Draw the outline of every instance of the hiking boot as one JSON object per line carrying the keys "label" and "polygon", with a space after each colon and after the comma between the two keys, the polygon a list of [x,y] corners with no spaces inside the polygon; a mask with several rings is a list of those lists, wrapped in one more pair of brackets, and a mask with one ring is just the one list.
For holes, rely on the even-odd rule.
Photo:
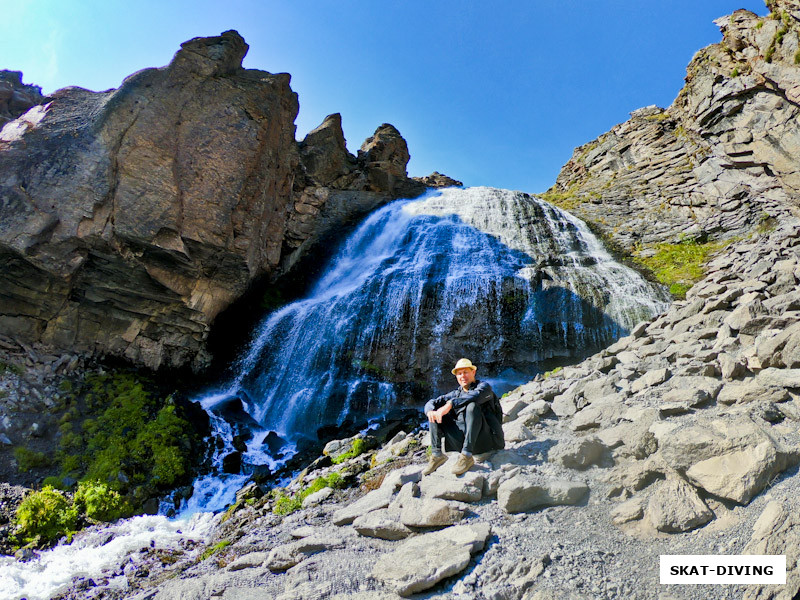
{"label": "hiking boot", "polygon": [[452,473],[456,475],[460,475],[464,473],[470,469],[475,463],[473,456],[468,456],[464,454],[459,454],[458,458],[452,469]]}
{"label": "hiking boot", "polygon": [[422,471],[422,475],[428,475],[432,473],[448,460],[446,454],[440,454],[438,455],[431,455],[429,459],[428,464],[424,470]]}

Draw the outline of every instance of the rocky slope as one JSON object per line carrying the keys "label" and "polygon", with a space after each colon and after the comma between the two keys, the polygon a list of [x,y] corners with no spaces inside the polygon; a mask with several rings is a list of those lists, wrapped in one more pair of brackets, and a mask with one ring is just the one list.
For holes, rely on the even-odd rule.
{"label": "rocky slope", "polygon": [[254,281],[290,268],[303,254],[341,228],[392,197],[420,195],[426,184],[407,178],[408,147],[392,125],[382,124],[355,157],[347,152],[339,115],[331,115],[299,145],[294,138],[298,100],[289,85],[290,75],[243,69],[240,64],[249,47],[235,31],[185,42],[167,67],[140,71],[127,78],[119,89],[97,93],[78,88],[65,88],[42,100],[31,86],[23,86],[18,73],[6,72],[0,82],[0,116],[17,117],[0,131],[0,282],[0,330],[26,343],[42,342],[56,349],[123,357],[132,363],[153,368],[187,366],[202,370],[210,360],[204,343],[216,316],[244,293]]}

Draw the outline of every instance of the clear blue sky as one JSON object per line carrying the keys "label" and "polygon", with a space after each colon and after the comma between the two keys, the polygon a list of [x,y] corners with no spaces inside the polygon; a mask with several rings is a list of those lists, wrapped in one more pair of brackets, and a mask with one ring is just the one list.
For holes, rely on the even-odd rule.
{"label": "clear blue sky", "polygon": [[351,153],[383,122],[393,123],[408,141],[411,154],[410,175],[425,175],[436,169],[472,185],[488,185],[539,193],[549,187],[574,149],[626,119],[630,111],[651,104],[669,106],[683,84],[686,66],[696,50],[722,38],[712,20],[744,7],[763,16],[767,11],[762,0],[508,0],[495,2],[467,0],[192,0],[3,0],[0,23],[0,68],[24,71],[24,82],[41,85],[46,93],[71,84],[98,91],[119,86],[123,78],[141,68],[167,65],[183,40],[236,28],[251,46],[244,67],[292,73],[292,86],[301,99],[296,133],[300,139],[332,112],[340,112]]}

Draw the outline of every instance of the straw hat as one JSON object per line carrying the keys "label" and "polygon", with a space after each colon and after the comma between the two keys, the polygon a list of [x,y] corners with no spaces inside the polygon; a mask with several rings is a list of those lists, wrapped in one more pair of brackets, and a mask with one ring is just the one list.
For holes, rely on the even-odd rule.
{"label": "straw hat", "polygon": [[455,366],[450,372],[455,375],[458,369],[467,368],[471,369],[476,372],[477,368],[470,360],[465,358],[460,358],[457,362]]}

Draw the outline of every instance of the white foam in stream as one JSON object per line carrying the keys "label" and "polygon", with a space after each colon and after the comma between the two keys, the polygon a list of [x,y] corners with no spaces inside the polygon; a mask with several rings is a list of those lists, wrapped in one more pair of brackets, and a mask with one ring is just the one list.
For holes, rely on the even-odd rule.
{"label": "white foam in stream", "polygon": [[[104,571],[116,571],[130,554],[150,546],[160,549],[179,549],[183,540],[203,541],[207,537],[215,518],[212,513],[198,513],[187,519],[170,520],[163,516],[141,516],[123,520],[115,524],[83,532],[75,536],[72,544],[65,544],[40,553],[35,559],[27,562],[20,562],[10,557],[0,557],[0,600],[46,600],[66,589],[75,576],[95,578],[102,576]],[[120,585],[127,586],[123,578],[119,578]],[[200,552],[203,548],[201,543],[194,552]]]}

